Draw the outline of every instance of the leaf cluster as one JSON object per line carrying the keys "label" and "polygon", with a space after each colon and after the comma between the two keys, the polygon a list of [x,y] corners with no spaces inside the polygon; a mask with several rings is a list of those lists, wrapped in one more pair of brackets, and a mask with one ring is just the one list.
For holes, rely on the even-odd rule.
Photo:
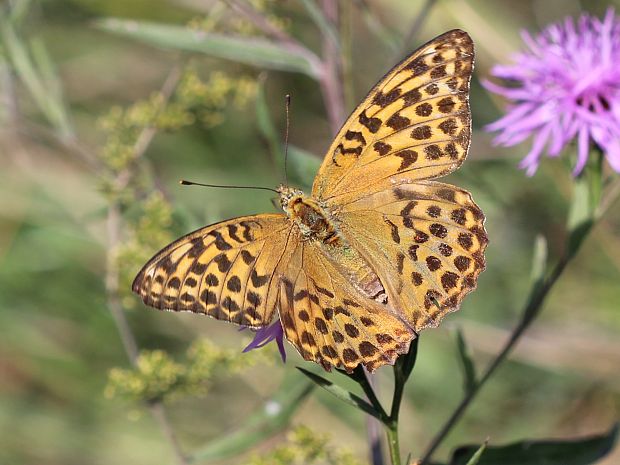
{"label": "leaf cluster", "polygon": [[109,377],[105,392],[107,398],[121,397],[134,401],[156,402],[182,396],[201,396],[207,393],[212,382],[216,379],[226,375],[232,375],[269,359],[263,351],[256,351],[242,357],[239,350],[223,348],[209,340],[204,339],[195,341],[186,352],[184,360],[176,361],[167,352],[160,350],[144,351],[140,353],[134,368],[113,368],[109,373]]}

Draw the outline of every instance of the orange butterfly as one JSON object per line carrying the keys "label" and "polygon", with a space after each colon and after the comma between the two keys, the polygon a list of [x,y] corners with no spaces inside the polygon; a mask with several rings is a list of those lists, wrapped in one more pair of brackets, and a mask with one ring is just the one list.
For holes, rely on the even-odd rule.
{"label": "orange butterfly", "polygon": [[277,189],[284,214],[261,214],[224,221],[198,230],[170,244],[149,261],[134,280],[133,289],[147,305],[164,310],[191,311],[257,329],[267,327],[278,312],[285,336],[305,359],[320,363],[326,370],[333,366],[350,371],[362,362],[370,372],[385,364],[393,364],[398,354],[406,353],[410,343],[421,329],[437,326],[445,314],[457,310],[464,296],[475,288],[479,273],[485,268],[484,250],[488,241],[483,224],[485,218],[467,191],[432,180],[452,172],[464,162],[470,142],[471,122],[468,95],[474,57],[473,42],[467,33],[454,29],[427,43],[389,72],[374,88],[347,120],[332,144],[315,179],[310,197],[297,189],[282,185]]}

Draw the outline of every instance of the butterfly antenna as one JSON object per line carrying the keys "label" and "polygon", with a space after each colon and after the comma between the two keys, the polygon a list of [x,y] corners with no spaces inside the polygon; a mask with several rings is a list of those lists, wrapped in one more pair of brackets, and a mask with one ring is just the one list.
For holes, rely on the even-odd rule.
{"label": "butterfly antenna", "polygon": [[268,187],[250,186],[225,185],[206,184],[200,183],[184,180],[180,180],[180,185],[193,185],[207,187],[219,188],[240,189],[247,189],[264,190],[273,192],[278,194],[280,193],[276,190]]}
{"label": "butterfly antenna", "polygon": [[289,114],[291,99],[290,94],[287,94],[285,98],[286,127],[285,132],[285,148],[284,161],[285,181],[285,185],[289,186],[288,185],[288,173],[287,169],[288,151],[289,129],[290,125],[290,121]]}

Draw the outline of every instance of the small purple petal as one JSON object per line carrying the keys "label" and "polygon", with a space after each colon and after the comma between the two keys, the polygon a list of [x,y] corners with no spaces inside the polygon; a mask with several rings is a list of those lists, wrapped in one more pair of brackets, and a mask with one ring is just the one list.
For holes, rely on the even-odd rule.
{"label": "small purple petal", "polygon": [[538,166],[540,157],[546,143],[549,137],[551,126],[548,125],[541,130],[535,137],[531,150],[525,158],[520,162],[519,167],[523,168],[527,168],[526,174],[531,177],[535,172]]}
{"label": "small purple petal", "polygon": [[279,319],[269,326],[258,329],[252,341],[243,349],[243,353],[260,348],[275,340],[278,346],[279,351],[284,363],[286,360],[286,354],[284,346],[284,336],[282,327]]}

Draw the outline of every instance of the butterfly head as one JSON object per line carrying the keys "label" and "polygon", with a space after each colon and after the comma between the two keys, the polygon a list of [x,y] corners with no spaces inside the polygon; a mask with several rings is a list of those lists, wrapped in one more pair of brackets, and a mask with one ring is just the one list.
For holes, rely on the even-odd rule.
{"label": "butterfly head", "polygon": [[303,191],[281,184],[276,189],[279,194],[280,198],[280,204],[283,210],[288,213],[290,212],[294,204],[302,201],[305,197]]}

